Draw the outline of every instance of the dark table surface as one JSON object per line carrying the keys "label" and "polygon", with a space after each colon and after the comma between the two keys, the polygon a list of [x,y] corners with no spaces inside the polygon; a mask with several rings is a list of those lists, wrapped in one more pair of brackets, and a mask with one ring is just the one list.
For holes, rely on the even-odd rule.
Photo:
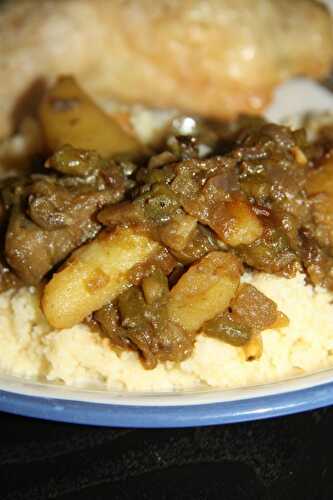
{"label": "dark table surface", "polygon": [[299,499],[304,500],[333,499],[333,407],[302,414],[255,422],[203,428],[147,430],[105,428],[74,425],[42,421],[0,413],[0,500],[39,499],[79,500],[130,499],[195,499],[222,500]]}

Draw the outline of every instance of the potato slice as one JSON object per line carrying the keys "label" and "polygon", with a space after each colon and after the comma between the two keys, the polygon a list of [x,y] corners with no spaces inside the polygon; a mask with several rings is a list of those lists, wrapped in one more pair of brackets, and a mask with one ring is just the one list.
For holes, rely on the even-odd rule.
{"label": "potato slice", "polygon": [[39,112],[40,119],[47,147],[53,152],[66,143],[78,148],[97,151],[101,156],[108,157],[118,154],[139,152],[140,148],[139,142],[122,128],[119,123],[97,106],[93,100],[84,92],[72,77],[61,77],[49,91],[42,102]]}
{"label": "potato slice", "polygon": [[240,261],[234,256],[230,254],[218,251],[214,251],[205,256],[197,263],[191,266],[189,270],[184,274],[170,292],[170,298],[168,306],[169,310],[170,318],[188,331],[195,331],[199,329],[205,321],[209,320],[225,310],[229,305],[231,300],[235,295],[238,288],[242,271]]}
{"label": "potato slice", "polygon": [[196,219],[189,215],[185,214],[181,214],[175,216],[168,222],[160,228],[159,234],[162,242],[163,243],[170,248],[175,250],[179,252],[183,250],[189,242],[195,231],[197,227],[197,223]]}
{"label": "potato slice", "polygon": [[263,233],[263,226],[259,219],[253,211],[250,204],[242,200],[233,200],[233,201],[220,204],[215,207],[210,225],[216,232],[223,242],[233,247],[241,245],[249,245],[257,239],[261,237]]}
{"label": "potato slice", "polygon": [[56,328],[68,328],[80,322],[91,313],[97,310],[120,294],[130,282],[130,272],[134,266],[144,263],[160,249],[159,244],[127,228],[118,228],[112,233],[104,231],[94,240],[88,243],[75,252],[67,262],[66,266],[54,275],[44,289],[41,304],[45,315],[50,325]]}

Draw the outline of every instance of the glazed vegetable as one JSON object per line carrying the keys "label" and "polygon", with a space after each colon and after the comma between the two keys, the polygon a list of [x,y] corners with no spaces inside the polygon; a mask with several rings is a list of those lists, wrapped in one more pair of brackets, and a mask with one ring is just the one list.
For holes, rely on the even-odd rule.
{"label": "glazed vegetable", "polygon": [[124,336],[130,340],[132,349],[137,350],[146,368],[154,368],[158,361],[174,361],[178,362],[183,360],[191,354],[193,347],[194,334],[185,331],[181,326],[171,321],[167,311],[168,290],[164,283],[162,294],[158,294],[153,298],[151,295],[152,302],[147,304],[141,290],[137,287],[133,287],[121,294],[117,301],[120,320],[121,320],[120,333],[123,339]]}
{"label": "glazed vegetable", "polygon": [[42,308],[49,323],[56,328],[68,328],[80,322],[87,316],[100,308],[115,298],[131,283],[130,272],[136,265],[143,264],[158,251],[159,245],[146,237],[136,233],[132,230],[119,228],[112,233],[104,231],[94,240],[86,244],[73,254],[63,269],[54,274],[44,290],[42,298]]}
{"label": "glazed vegetable", "polygon": [[219,204],[213,209],[209,222],[210,227],[214,229],[223,242],[233,247],[241,245],[249,245],[262,236],[263,232],[263,225],[250,206],[251,205],[243,200],[236,200]]}
{"label": "glazed vegetable", "polygon": [[211,252],[200,260],[198,263],[192,265],[171,290],[168,308],[171,319],[187,330],[192,331],[198,330],[204,322],[212,318],[223,311],[228,307],[238,288],[242,270],[241,265],[238,259],[232,255],[222,252]]}
{"label": "glazed vegetable", "polygon": [[81,88],[72,77],[63,77],[58,79],[54,86],[48,92],[41,105],[39,114],[43,132],[47,146],[51,152],[64,145],[69,144],[78,148],[95,150],[104,157],[108,157],[120,154],[130,154],[137,153],[141,150],[141,146],[135,138],[127,133],[113,118],[105,113]]}
{"label": "glazed vegetable", "polygon": [[152,273],[143,279],[142,283],[142,287],[144,298],[147,304],[150,305],[160,301],[168,295],[169,291],[167,278],[161,270],[157,269]]}
{"label": "glazed vegetable", "polygon": [[245,344],[250,340],[252,331],[245,325],[240,322],[238,323],[233,319],[232,315],[228,312],[221,315],[218,315],[214,318],[208,321],[203,325],[202,330],[208,336],[217,338],[229,344],[236,346],[241,346]]}
{"label": "glazed vegetable", "polygon": [[190,216],[185,214],[175,216],[168,222],[160,228],[159,233],[160,238],[162,243],[174,250],[180,252],[185,249],[190,242],[194,235],[195,231],[197,227],[197,223],[196,219]]}
{"label": "glazed vegetable", "polygon": [[231,301],[227,311],[222,314],[219,314],[203,325],[202,330],[206,335],[218,338],[232,345],[241,346],[249,345],[247,348],[249,352],[257,345],[257,342],[251,342],[252,337],[260,332],[273,326],[287,326],[285,319],[277,309],[275,302],[271,300],[250,284],[244,283],[239,287],[235,296]]}

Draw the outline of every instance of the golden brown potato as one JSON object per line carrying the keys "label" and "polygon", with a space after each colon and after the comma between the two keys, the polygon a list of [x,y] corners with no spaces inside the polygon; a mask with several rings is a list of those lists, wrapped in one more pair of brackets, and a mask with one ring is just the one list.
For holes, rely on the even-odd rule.
{"label": "golden brown potato", "polygon": [[61,77],[48,92],[42,101],[39,113],[43,132],[48,149],[53,152],[65,144],[69,144],[76,148],[95,150],[102,156],[107,157],[122,153],[130,153],[137,152],[140,148],[138,141],[130,135],[110,116],[97,106],[91,98],[86,94],[72,77]]}
{"label": "golden brown potato", "polygon": [[179,252],[183,250],[189,242],[192,236],[197,227],[197,223],[196,219],[191,216],[186,214],[181,214],[183,215],[176,216],[169,222],[162,226],[159,232],[159,235],[163,244]]}
{"label": "golden brown potato", "polygon": [[80,322],[87,316],[115,298],[119,294],[131,283],[129,273],[134,266],[144,263],[159,250],[159,244],[142,235],[137,234],[131,229],[117,228],[114,233],[104,231],[94,240],[86,244],[74,253],[67,262],[64,268],[54,274],[44,290],[41,303],[43,311],[50,325],[56,328],[68,328]]}
{"label": "golden brown potato", "polygon": [[211,226],[216,232],[223,242],[233,247],[240,245],[246,245],[250,244],[262,236],[263,230],[263,226],[259,219],[253,211],[249,203],[242,200],[235,200],[235,201],[224,203],[216,207],[213,214]]}
{"label": "golden brown potato", "polygon": [[217,251],[208,254],[197,263],[192,265],[189,269],[179,280],[170,292],[169,309],[170,318],[188,331],[195,331],[199,329],[204,322],[214,317],[219,313],[223,312],[229,305],[231,300],[235,295],[239,285],[241,273],[241,266],[239,260],[233,255]]}
{"label": "golden brown potato", "polygon": [[37,81],[50,83],[59,74],[74,74],[90,94],[103,100],[113,97],[130,102],[140,102],[154,106],[178,108],[211,116],[229,118],[241,112],[258,113],[269,103],[276,85],[297,74],[321,77],[330,70],[333,52],[332,23],[327,10],[318,2],[310,0],[93,0],[19,0],[4,3],[0,17],[0,136],[9,131],[10,116],[20,97],[33,85],[37,95]]}

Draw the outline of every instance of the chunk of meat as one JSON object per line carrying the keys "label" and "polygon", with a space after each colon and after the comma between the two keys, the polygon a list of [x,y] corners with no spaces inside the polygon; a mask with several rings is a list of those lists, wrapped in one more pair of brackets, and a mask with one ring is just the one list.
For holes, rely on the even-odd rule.
{"label": "chunk of meat", "polygon": [[108,337],[113,345],[118,348],[137,351],[143,364],[146,369],[151,369],[155,367],[158,361],[172,361],[177,362],[181,361],[190,355],[193,349],[193,335],[171,321],[166,306],[169,292],[166,277],[162,278],[163,273],[159,269],[143,281],[143,294],[139,287],[133,286],[119,296],[115,304],[108,304],[94,314],[95,321],[97,320],[103,331]]}
{"label": "chunk of meat", "polygon": [[314,223],[314,235],[316,239],[321,246],[329,248],[330,253],[333,257],[333,157],[331,154],[325,162],[316,169],[310,172],[307,179],[306,190],[310,198],[311,207]]}
{"label": "chunk of meat", "polygon": [[231,303],[231,307],[233,318],[241,324],[250,329],[257,332],[265,330],[274,324],[278,317],[277,304],[262,293],[252,285],[248,284],[242,284],[239,289],[236,296]]}
{"label": "chunk of meat", "polygon": [[263,236],[249,245],[246,245],[237,247],[237,254],[244,263],[258,270],[288,277],[294,276],[297,271],[301,269],[297,253],[292,248],[288,237],[280,226],[266,223],[264,227]]}
{"label": "chunk of meat", "polygon": [[138,288],[132,288],[119,297],[118,301],[122,327],[126,328],[128,336],[140,354],[146,368],[151,368],[155,367],[158,361],[173,361],[178,362],[187,358],[191,353],[193,349],[193,334],[186,332],[181,326],[174,323],[169,316],[167,308],[165,306],[167,302],[167,296],[160,298],[149,305],[145,303],[142,293]]}
{"label": "chunk of meat", "polygon": [[22,286],[22,282],[11,270],[6,263],[0,261],[0,293],[1,293],[9,289],[14,289],[18,288]]}
{"label": "chunk of meat", "polygon": [[306,189],[307,193],[311,196],[316,195],[322,193],[331,194],[333,197],[333,154],[329,155],[319,167],[310,171],[307,177],[306,185]]}
{"label": "chunk of meat", "polygon": [[111,342],[113,347],[120,350],[133,350],[133,345],[128,337],[127,333],[125,329],[121,327],[119,318],[119,314],[117,309],[113,303],[108,303],[93,314],[93,320],[95,321],[106,337],[108,337]]}
{"label": "chunk of meat", "polygon": [[314,196],[311,199],[311,207],[313,216],[314,226],[314,234],[316,239],[321,246],[328,248],[331,255],[333,256],[333,193],[331,194],[322,193]]}
{"label": "chunk of meat", "polygon": [[15,204],[11,210],[5,241],[5,256],[10,266],[26,284],[35,285],[57,264],[61,262],[75,249],[86,241],[95,237],[101,227],[93,217],[98,208],[102,207],[110,198],[106,191],[81,193],[74,190],[69,190],[46,178],[40,178],[26,188],[27,194],[27,208],[25,213],[23,206],[23,200]]}
{"label": "chunk of meat", "polygon": [[307,230],[301,231],[302,243],[302,262],[311,281],[314,285],[321,285],[333,291],[333,257],[328,253],[326,249],[321,248],[318,244],[312,233]]}
{"label": "chunk of meat", "polygon": [[47,165],[65,174],[77,174],[60,177],[53,175],[34,174],[6,181],[1,192],[4,217],[9,219],[5,240],[5,256],[10,266],[26,285],[37,285],[53,267],[61,262],[74,250],[88,240],[96,236],[101,227],[95,216],[97,211],[105,205],[121,200],[127,188],[126,177],[119,164],[101,159],[96,153],[78,150],[68,146],[60,150],[48,160]]}
{"label": "chunk of meat", "polygon": [[235,346],[243,346],[245,350],[247,359],[252,359],[260,357],[262,351],[260,341],[258,334],[267,328],[288,326],[288,321],[287,317],[277,310],[277,306],[275,302],[268,298],[253,286],[245,283],[240,286],[235,296],[231,301],[228,310],[204,323],[202,330],[206,335],[217,338],[225,342]]}
{"label": "chunk of meat", "polygon": [[[293,275],[301,266],[300,248],[302,243],[299,234],[300,230],[311,222],[312,216],[306,195],[305,188],[309,168],[302,150],[306,148],[306,139],[300,131],[292,132],[285,127],[259,122],[252,127],[241,130],[233,147],[228,154],[204,159],[192,159],[179,162],[173,166],[174,176],[169,181],[172,190],[176,193],[184,211],[215,232],[219,240],[229,247],[234,248],[235,253],[247,264],[257,269],[282,275]],[[299,164],[299,158],[302,153],[302,165]]]}

